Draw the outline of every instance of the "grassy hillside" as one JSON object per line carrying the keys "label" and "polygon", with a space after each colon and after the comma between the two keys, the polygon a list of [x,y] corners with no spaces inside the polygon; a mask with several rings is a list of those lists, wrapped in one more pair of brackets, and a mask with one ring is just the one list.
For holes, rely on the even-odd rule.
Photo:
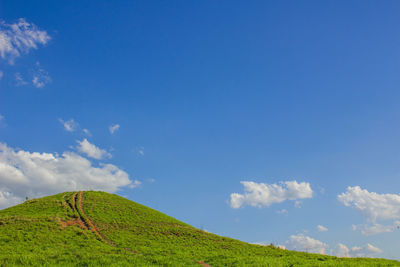
{"label": "grassy hillside", "polygon": [[0,266],[26,265],[33,266],[52,266],[56,265],[71,266],[209,266],[400,266],[400,262],[380,259],[367,259],[361,258],[345,259],[328,256],[283,250],[278,248],[255,245],[201,231],[164,214],[121,197],[103,192],[84,191],[86,192],[70,192],[28,201],[22,204],[0,211]]}

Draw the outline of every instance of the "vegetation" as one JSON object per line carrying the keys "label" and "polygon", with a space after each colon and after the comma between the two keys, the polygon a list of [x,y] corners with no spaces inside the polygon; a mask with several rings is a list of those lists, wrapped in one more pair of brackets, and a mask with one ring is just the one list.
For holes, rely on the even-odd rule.
{"label": "vegetation", "polygon": [[152,209],[118,196],[102,192],[87,191],[65,193],[38,199],[27,200],[25,203],[0,211],[0,266],[24,265],[29,266],[52,266],[56,265],[69,266],[259,266],[400,266],[399,262],[390,260],[358,258],[347,259],[329,256],[284,250],[271,246],[254,245],[205,232]]}

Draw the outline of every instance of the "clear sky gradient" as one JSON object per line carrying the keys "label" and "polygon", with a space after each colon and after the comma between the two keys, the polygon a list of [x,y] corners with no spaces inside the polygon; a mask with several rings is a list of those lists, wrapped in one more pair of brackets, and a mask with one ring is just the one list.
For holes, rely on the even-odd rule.
{"label": "clear sky gradient", "polygon": [[[0,0],[0,144],[0,205],[7,206],[17,202],[25,195],[33,197],[75,189],[100,189],[116,193],[210,232],[253,243],[278,244],[294,249],[349,256],[360,255],[400,259],[400,194],[400,105],[400,1],[56,1],[36,1]],[[124,175],[116,177],[112,171],[105,173],[102,181],[79,180],[80,169],[72,177],[59,165],[54,173],[69,185],[65,189],[45,181],[41,188],[38,168],[48,169],[50,163],[41,163],[40,167],[24,165],[27,159],[17,152],[50,154],[64,160],[63,152],[71,153],[80,162],[86,160],[96,168],[111,164]],[[35,45],[19,46],[9,38],[16,34],[15,27],[23,28],[21,21],[31,26],[20,37],[33,41]],[[25,179],[21,187],[18,178],[11,168],[22,171]],[[235,207],[232,202],[232,193],[240,194],[240,205]],[[28,33],[43,33],[42,39],[35,39]],[[290,188],[286,182],[293,182],[305,188]],[[241,181],[255,182],[247,187]],[[14,55],[7,45],[20,53]],[[67,179],[78,179],[70,184]]]}

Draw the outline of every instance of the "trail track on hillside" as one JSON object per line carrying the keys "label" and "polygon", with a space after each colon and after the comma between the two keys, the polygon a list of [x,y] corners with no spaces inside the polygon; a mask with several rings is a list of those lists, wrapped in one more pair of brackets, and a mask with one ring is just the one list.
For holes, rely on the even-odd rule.
{"label": "trail track on hillside", "polygon": [[84,213],[83,206],[83,191],[80,191],[78,197],[76,197],[78,201],[75,201],[75,204],[82,220],[84,221],[88,229],[94,233],[95,233],[98,238],[103,241],[113,246],[115,245],[113,243],[102,236],[95,225],[88,216]]}
{"label": "trail track on hillside", "polygon": [[104,242],[110,245],[114,246],[113,242],[108,240],[102,235],[100,233],[95,225],[91,220],[85,213],[83,207],[83,191],[78,192],[74,192],[71,197],[67,199],[65,194],[63,195],[64,205],[69,207],[72,212],[77,218],[72,219],[65,222],[61,222],[63,229],[67,226],[75,225],[79,225],[83,229],[88,230],[94,233],[99,240]]}
{"label": "trail track on hillside", "polygon": [[197,261],[197,263],[205,267],[212,267],[212,266],[202,261]]}
{"label": "trail track on hillside", "polygon": [[[75,218],[73,218],[67,221],[60,221],[62,228],[69,226],[77,225],[81,228],[92,232],[96,235],[97,239],[114,247],[116,245],[111,241],[105,238],[99,231],[97,227],[90,218],[84,211],[83,207],[84,195],[83,190],[78,192],[74,192],[68,199],[68,194],[64,194],[62,197],[63,201],[63,205],[73,213]],[[207,267],[211,267],[212,266],[202,261],[195,261],[200,265]],[[129,248],[122,248],[131,253],[138,253],[130,248]]]}

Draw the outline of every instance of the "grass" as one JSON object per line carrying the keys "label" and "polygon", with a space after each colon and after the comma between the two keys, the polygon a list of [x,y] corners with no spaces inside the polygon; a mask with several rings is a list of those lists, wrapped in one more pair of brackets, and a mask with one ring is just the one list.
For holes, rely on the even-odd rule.
{"label": "grass", "polygon": [[[82,198],[82,207],[72,198],[73,192],[65,193],[38,199],[30,200],[22,204],[0,211],[0,266],[13,266],[17,265],[34,266],[168,266],[200,266],[199,261],[214,266],[400,266],[398,261],[379,259],[354,258],[348,259],[329,256],[284,250],[271,246],[254,245],[202,231],[157,211],[116,195],[101,192],[85,191]],[[80,221],[85,221],[84,226],[74,225],[66,226],[67,222]]]}

